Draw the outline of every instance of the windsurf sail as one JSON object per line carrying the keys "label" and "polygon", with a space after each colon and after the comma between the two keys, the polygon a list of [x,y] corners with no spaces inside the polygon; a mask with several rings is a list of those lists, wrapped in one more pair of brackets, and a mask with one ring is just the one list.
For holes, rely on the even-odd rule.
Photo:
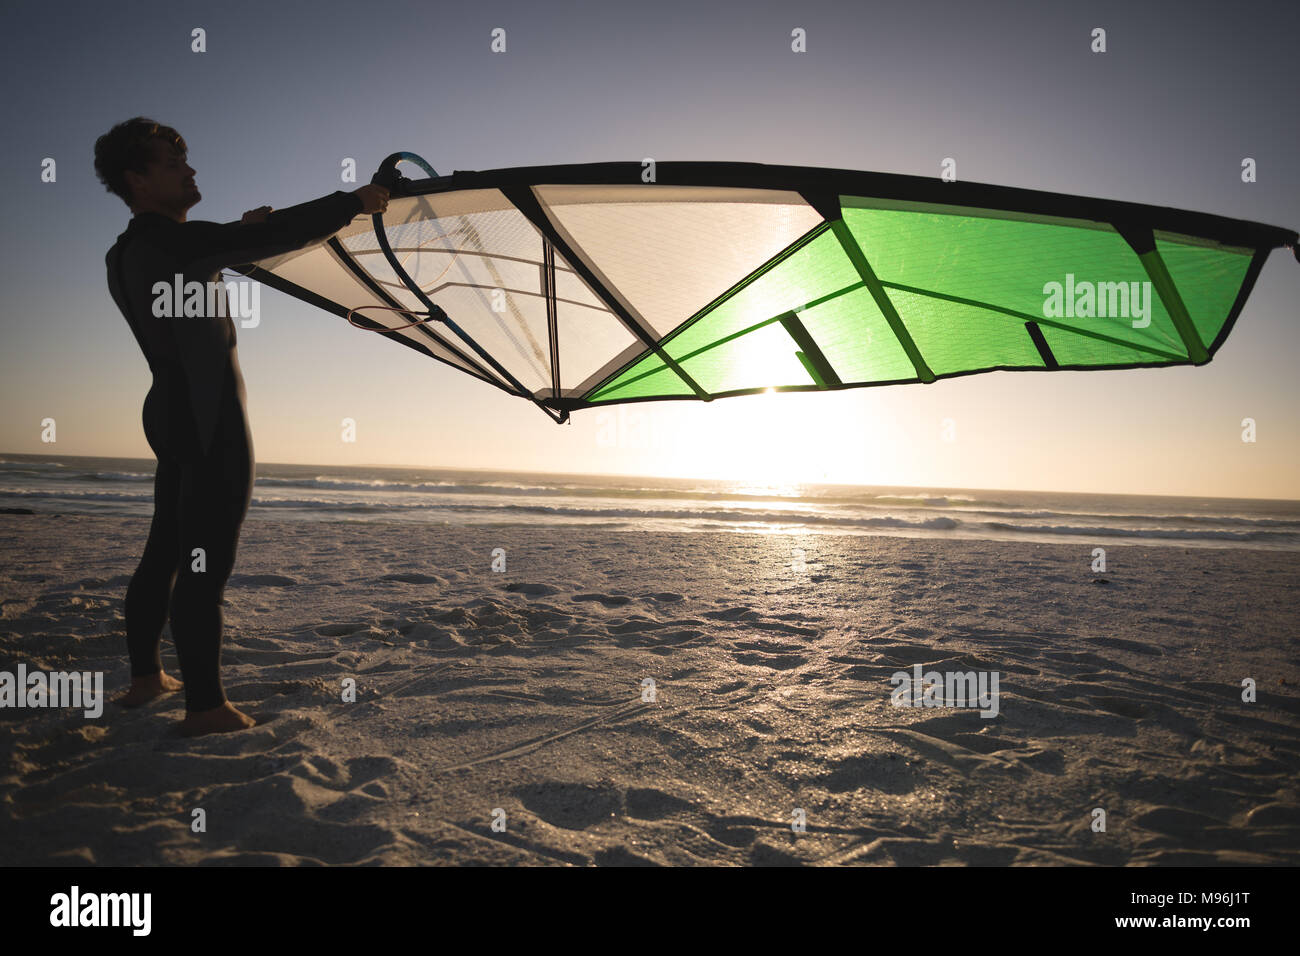
{"label": "windsurf sail", "polygon": [[[374,178],[391,189],[386,213],[358,219],[324,243],[241,267],[239,272],[396,341],[493,387],[532,401],[558,423],[578,409],[627,402],[712,399],[770,391],[813,391],[922,382],[988,371],[1097,370],[1204,364],[1223,346],[1272,248],[1297,248],[1297,232],[1262,224],[1169,208],[1012,188],[879,173],[735,163],[605,163],[462,172],[440,177],[415,154],[393,153]],[[403,160],[422,167],[427,178],[410,180],[396,172]]]}

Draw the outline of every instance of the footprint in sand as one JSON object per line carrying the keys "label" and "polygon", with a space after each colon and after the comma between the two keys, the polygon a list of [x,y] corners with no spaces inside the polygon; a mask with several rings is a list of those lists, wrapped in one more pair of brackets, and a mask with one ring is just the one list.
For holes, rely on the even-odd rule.
{"label": "footprint in sand", "polygon": [[351,635],[368,628],[368,624],[358,622],[356,623],[345,623],[325,624],[315,629],[315,633],[321,636],[332,637],[339,637]]}
{"label": "footprint in sand", "polygon": [[228,586],[236,588],[253,587],[289,587],[301,584],[300,580],[285,576],[273,574],[232,574],[228,582]]}
{"label": "footprint in sand", "polygon": [[623,807],[623,797],[620,791],[612,787],[581,783],[548,782],[515,789],[515,795],[528,810],[547,823],[564,829],[583,830],[616,816]]}
{"label": "footprint in sand", "polygon": [[1139,719],[1147,715],[1148,710],[1140,701],[1129,698],[1106,696],[1093,696],[1088,699],[1101,710],[1133,719]]}
{"label": "footprint in sand", "polygon": [[658,820],[695,809],[691,803],[660,790],[651,788],[636,788],[628,791],[626,795],[626,812],[629,817],[645,820]]}
{"label": "footprint in sand", "polygon": [[736,662],[743,665],[768,667],[777,670],[792,670],[806,663],[807,659],[801,652],[801,647],[767,639],[734,642],[731,656]]}
{"label": "footprint in sand", "polygon": [[860,790],[873,790],[895,795],[910,793],[919,787],[918,773],[914,766],[894,753],[885,753],[855,755],[828,762],[826,773],[811,781],[833,793],[845,793]]}
{"label": "footprint in sand", "polygon": [[400,583],[446,585],[447,581],[437,576],[419,573],[410,572],[408,573],[392,573],[381,576],[379,580]]}
{"label": "footprint in sand", "polygon": [[598,850],[592,856],[593,862],[600,866],[611,866],[628,867],[632,866],[657,867],[661,865],[652,860],[639,856],[626,847],[611,847]]}
{"label": "footprint in sand", "polygon": [[733,621],[750,621],[760,618],[762,614],[748,607],[738,606],[721,610],[704,612],[703,616],[714,620]]}
{"label": "footprint in sand", "polygon": [[573,601],[587,601],[598,602],[607,607],[623,606],[631,602],[631,598],[624,595],[590,593],[588,594],[576,594],[570,599]]}
{"label": "footprint in sand", "polygon": [[732,656],[736,663],[746,666],[758,666],[780,671],[791,670],[798,668],[807,662],[806,658],[792,656],[774,655],[755,653],[733,653]]}
{"label": "footprint in sand", "polygon": [[1258,827],[1282,827],[1295,828],[1300,827],[1300,806],[1274,802],[1257,807],[1248,814],[1246,820],[1247,826]]}
{"label": "footprint in sand", "polygon": [[1125,650],[1148,656],[1163,656],[1163,650],[1144,644],[1117,638],[1103,637],[1084,638],[1091,643],[1110,648]]}
{"label": "footprint in sand", "polygon": [[757,833],[752,827],[731,825],[724,822],[718,822],[709,826],[707,831],[714,840],[734,848],[742,848],[750,846],[757,837]]}
{"label": "footprint in sand", "polygon": [[534,583],[517,582],[506,585],[505,590],[514,593],[521,593],[530,596],[549,596],[559,593],[559,588],[544,583]]}

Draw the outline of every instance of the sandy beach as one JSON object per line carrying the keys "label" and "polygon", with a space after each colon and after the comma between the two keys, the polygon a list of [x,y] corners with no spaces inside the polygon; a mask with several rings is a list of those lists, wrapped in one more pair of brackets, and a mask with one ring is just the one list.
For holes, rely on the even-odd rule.
{"label": "sandy beach", "polygon": [[[72,709],[0,709],[0,865],[275,864],[1293,864],[1300,862],[1300,669],[1295,638],[1300,553],[1162,547],[1108,547],[1106,573],[1091,570],[1093,546],[816,535],[621,533],[581,530],[255,521],[247,523],[226,600],[225,683],[230,700],[260,720],[252,731],[189,740],[175,735],[184,697],[170,694],[135,712],[108,703],[97,720]],[[149,524],[141,518],[0,514],[0,669],[101,671],[110,697],[128,685],[121,601]],[[997,716],[960,708],[894,706],[891,674],[923,670],[998,673]],[[1256,681],[1257,701],[1242,702],[1242,679]],[[346,678],[356,679],[356,702],[342,699]],[[205,832],[193,832],[194,810],[204,810]],[[504,549],[505,571],[492,570],[496,548]],[[163,661],[179,677],[169,638]]]}

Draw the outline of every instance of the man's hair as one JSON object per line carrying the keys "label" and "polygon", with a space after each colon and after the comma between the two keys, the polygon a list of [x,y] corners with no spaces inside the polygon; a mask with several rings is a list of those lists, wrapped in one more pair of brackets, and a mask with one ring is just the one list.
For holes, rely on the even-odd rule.
{"label": "man's hair", "polygon": [[94,166],[98,177],[108,190],[118,196],[130,207],[132,201],[131,190],[125,178],[127,170],[143,175],[153,157],[152,144],[156,139],[175,149],[183,160],[187,153],[186,143],[176,130],[144,117],[136,117],[118,124],[96,140],[94,150]]}

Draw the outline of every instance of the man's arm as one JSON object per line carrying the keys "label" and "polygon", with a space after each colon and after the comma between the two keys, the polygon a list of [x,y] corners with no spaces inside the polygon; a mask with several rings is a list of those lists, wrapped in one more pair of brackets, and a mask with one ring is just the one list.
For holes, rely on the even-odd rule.
{"label": "man's arm", "polygon": [[186,271],[193,275],[211,274],[224,267],[252,262],[296,250],[335,233],[359,214],[378,211],[386,207],[387,191],[377,186],[368,186],[351,193],[338,191],[326,197],[267,214],[262,221],[221,224],[193,222],[180,231],[188,248],[180,250],[187,262]]}

